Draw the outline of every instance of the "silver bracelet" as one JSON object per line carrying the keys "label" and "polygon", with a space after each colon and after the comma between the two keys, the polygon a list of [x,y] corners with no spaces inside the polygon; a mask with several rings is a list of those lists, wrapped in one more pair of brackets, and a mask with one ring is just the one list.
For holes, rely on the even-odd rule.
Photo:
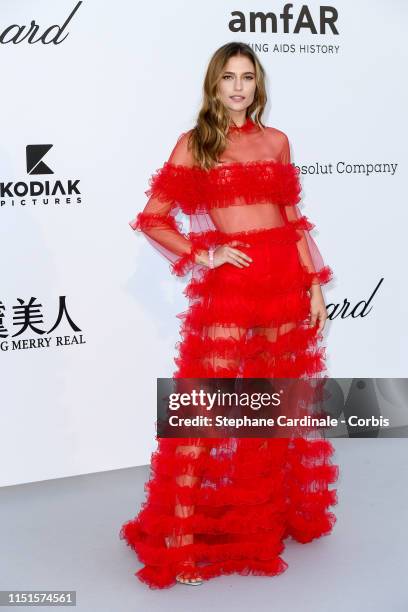
{"label": "silver bracelet", "polygon": [[209,268],[213,269],[214,267],[214,252],[215,248],[214,247],[210,247],[208,250],[209,262]]}

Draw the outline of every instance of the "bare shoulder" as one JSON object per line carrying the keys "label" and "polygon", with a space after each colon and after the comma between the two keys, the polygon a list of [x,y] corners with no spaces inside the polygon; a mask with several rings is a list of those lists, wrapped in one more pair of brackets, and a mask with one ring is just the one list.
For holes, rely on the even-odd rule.
{"label": "bare shoulder", "polygon": [[186,165],[188,166],[193,165],[193,157],[190,146],[190,136],[193,130],[194,129],[190,129],[189,131],[183,132],[178,136],[177,141],[171,153],[168,161],[174,164]]}

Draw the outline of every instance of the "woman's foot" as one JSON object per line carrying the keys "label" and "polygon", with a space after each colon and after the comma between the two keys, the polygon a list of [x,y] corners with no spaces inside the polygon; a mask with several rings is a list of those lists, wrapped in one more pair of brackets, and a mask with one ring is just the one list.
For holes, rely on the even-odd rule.
{"label": "woman's foot", "polygon": [[[197,585],[202,584],[203,581],[199,574],[199,573],[193,560],[190,559],[180,564],[182,570],[176,577],[177,582],[184,584],[193,585]],[[167,548],[175,546],[180,546],[180,537],[169,536],[171,537],[165,537],[165,541]],[[182,538],[186,536],[182,536],[181,540]]]}
{"label": "woman's foot", "polygon": [[203,581],[195,564],[193,561],[186,561],[181,564],[183,571],[176,575],[176,581],[183,584],[196,586],[202,584]]}

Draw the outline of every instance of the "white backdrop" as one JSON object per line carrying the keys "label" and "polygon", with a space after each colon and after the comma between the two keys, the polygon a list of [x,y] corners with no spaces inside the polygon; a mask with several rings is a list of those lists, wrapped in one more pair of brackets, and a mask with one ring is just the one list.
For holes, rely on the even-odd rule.
{"label": "white backdrop", "polygon": [[[203,78],[209,58],[217,47],[235,39],[254,44],[267,73],[268,108],[263,121],[286,132],[291,144],[293,161],[303,169],[303,211],[317,227],[313,235],[336,278],[323,292],[332,317],[325,330],[329,374],[341,377],[407,377],[405,349],[407,341],[406,230],[408,221],[404,179],[407,157],[406,121],[407,93],[404,78],[408,53],[403,39],[408,7],[402,1],[335,1],[337,34],[294,33],[293,19],[287,34],[278,21],[278,31],[233,32],[228,28],[232,11],[283,11],[284,3],[240,1],[202,5],[181,0],[148,2],[86,0],[34,1],[2,0],[0,8],[0,58],[2,79],[0,233],[0,264],[1,486],[119,468],[148,463],[154,443],[156,377],[168,377],[174,370],[175,343],[179,340],[177,313],[185,310],[184,281],[172,276],[167,263],[128,223],[145,204],[149,176],[165,162],[180,133],[193,127],[200,104]],[[75,180],[79,195],[48,197],[48,204],[18,195],[30,181],[64,185]],[[13,23],[23,27],[22,38],[32,19],[40,26],[36,38],[54,24],[61,26],[78,6],[59,38],[59,44],[27,41],[7,42],[18,30],[7,30]],[[360,300],[368,300],[380,283],[363,317],[349,315]],[[307,3],[318,29],[319,2]],[[44,156],[38,147],[31,148],[26,166],[27,145],[53,145]],[[367,164],[381,164],[381,170],[368,175],[362,172]],[[65,296],[66,310],[55,329],[61,297]],[[312,169],[332,163],[331,174],[316,174]],[[351,173],[337,171],[337,163],[351,165]],[[303,3],[295,2],[292,11],[296,17]],[[42,159],[46,174],[37,174]],[[45,41],[58,33],[54,28]]]}

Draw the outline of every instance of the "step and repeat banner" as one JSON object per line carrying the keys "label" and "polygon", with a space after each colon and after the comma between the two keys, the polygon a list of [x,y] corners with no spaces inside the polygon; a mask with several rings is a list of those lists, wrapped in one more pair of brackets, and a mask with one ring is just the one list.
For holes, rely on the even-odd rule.
{"label": "step and repeat banner", "polygon": [[155,445],[156,378],[172,376],[180,320],[175,316],[188,308],[182,291],[188,279],[172,277],[167,261],[127,224],[145,206],[149,177],[168,157],[179,135],[193,126],[200,106],[203,78],[210,57],[219,46],[234,40],[250,43],[266,69],[268,101],[264,122],[287,133],[294,163],[301,168],[303,192],[302,211],[317,226],[312,234],[336,278],[323,290],[330,317],[325,330],[328,373],[334,377],[407,377],[406,257],[407,207],[403,182],[406,165],[406,46],[403,38],[408,9],[402,1],[338,1],[330,4],[238,1],[202,5],[180,0],[137,3],[127,0],[112,2],[94,0],[28,1],[2,0],[0,7],[0,56],[2,80],[0,159],[0,343],[1,409],[0,482],[2,486],[146,464]]}

